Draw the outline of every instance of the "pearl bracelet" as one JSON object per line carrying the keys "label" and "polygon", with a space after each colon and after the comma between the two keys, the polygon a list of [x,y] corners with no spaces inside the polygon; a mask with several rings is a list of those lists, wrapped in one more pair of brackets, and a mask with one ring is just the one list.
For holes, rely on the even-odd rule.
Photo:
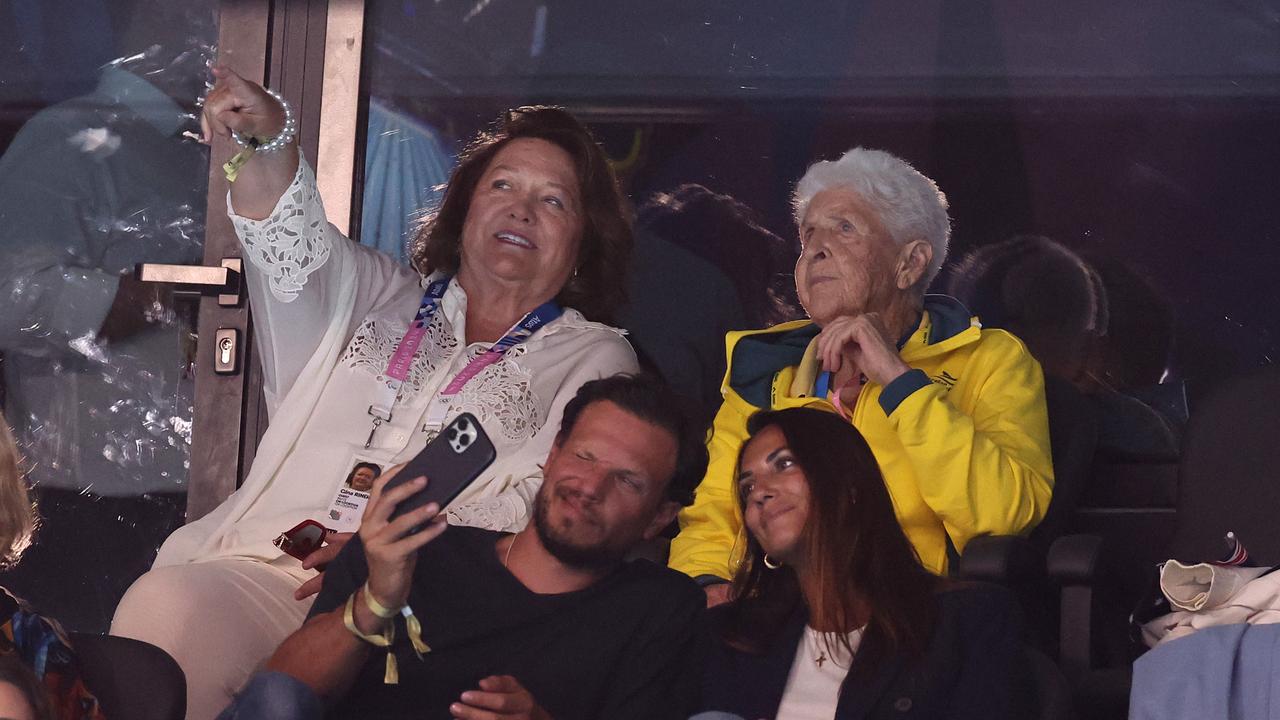
{"label": "pearl bracelet", "polygon": [[294,140],[297,132],[297,121],[292,109],[285,99],[276,90],[266,89],[267,93],[280,104],[285,114],[285,122],[279,133],[275,137],[268,140],[247,137],[234,130],[230,131],[232,138],[242,147],[248,148],[253,147],[257,153],[269,153],[279,151]]}

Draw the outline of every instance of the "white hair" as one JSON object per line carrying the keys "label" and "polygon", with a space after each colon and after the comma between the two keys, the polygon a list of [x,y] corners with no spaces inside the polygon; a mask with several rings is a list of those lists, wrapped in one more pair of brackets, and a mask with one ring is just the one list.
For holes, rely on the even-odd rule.
{"label": "white hair", "polygon": [[835,161],[819,161],[811,165],[797,184],[792,202],[795,221],[800,224],[813,197],[822,191],[833,188],[846,188],[857,192],[871,207],[896,243],[903,245],[914,240],[924,240],[932,246],[933,257],[918,287],[925,288],[938,273],[947,255],[950,231],[946,197],[933,181],[903,160],[887,152],[855,147]]}

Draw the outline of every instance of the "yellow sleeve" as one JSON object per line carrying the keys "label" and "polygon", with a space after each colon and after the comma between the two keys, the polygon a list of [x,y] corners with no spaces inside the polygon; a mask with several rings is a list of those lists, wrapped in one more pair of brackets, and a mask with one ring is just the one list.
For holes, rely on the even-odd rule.
{"label": "yellow sleeve", "polygon": [[889,416],[914,467],[923,499],[942,521],[957,550],[962,551],[969,540],[976,536],[1021,534],[1031,530],[1044,516],[1052,494],[1053,475],[1042,370],[1020,341],[1002,332],[982,339],[987,346],[978,349],[967,371],[977,375],[968,379],[979,384],[974,407],[961,410],[942,387],[930,381],[903,399]]}
{"label": "yellow sleeve", "polygon": [[742,519],[734,495],[734,475],[739,451],[746,437],[746,415],[738,409],[733,401],[725,400],[717,413],[708,447],[710,457],[707,473],[696,491],[694,503],[679,514],[680,533],[671,541],[669,566],[694,578],[711,575],[728,580],[745,547],[738,540],[742,526]]}

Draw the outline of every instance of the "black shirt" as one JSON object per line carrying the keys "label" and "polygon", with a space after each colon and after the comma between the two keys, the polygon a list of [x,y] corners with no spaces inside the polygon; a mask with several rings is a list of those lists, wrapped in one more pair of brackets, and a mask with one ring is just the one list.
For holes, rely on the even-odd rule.
{"label": "black shirt", "polygon": [[[544,596],[530,591],[499,562],[494,546],[502,534],[466,527],[452,527],[420,551],[409,603],[422,625],[424,641],[432,648],[420,662],[412,652],[401,617],[396,619],[395,650],[399,666],[399,685],[384,685],[385,650],[374,648],[348,694],[330,711],[330,718],[450,718],[448,708],[464,691],[478,689],[479,679],[491,675],[513,675],[555,720],[586,718],[686,718],[694,703],[701,678],[700,628],[705,601],[702,591],[683,574],[643,561],[629,562],[585,590]],[[311,610],[312,616],[340,608],[368,577],[363,545],[354,537],[326,570],[324,585]]]}

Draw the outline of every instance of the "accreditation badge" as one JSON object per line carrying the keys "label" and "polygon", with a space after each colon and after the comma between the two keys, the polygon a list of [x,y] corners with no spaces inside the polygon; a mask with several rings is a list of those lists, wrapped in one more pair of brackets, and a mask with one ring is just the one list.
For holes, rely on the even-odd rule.
{"label": "accreditation badge", "polygon": [[374,481],[380,476],[386,463],[373,461],[356,455],[350,462],[344,480],[339,486],[329,507],[326,524],[331,529],[338,532],[353,532],[358,530],[363,513],[368,502]]}

